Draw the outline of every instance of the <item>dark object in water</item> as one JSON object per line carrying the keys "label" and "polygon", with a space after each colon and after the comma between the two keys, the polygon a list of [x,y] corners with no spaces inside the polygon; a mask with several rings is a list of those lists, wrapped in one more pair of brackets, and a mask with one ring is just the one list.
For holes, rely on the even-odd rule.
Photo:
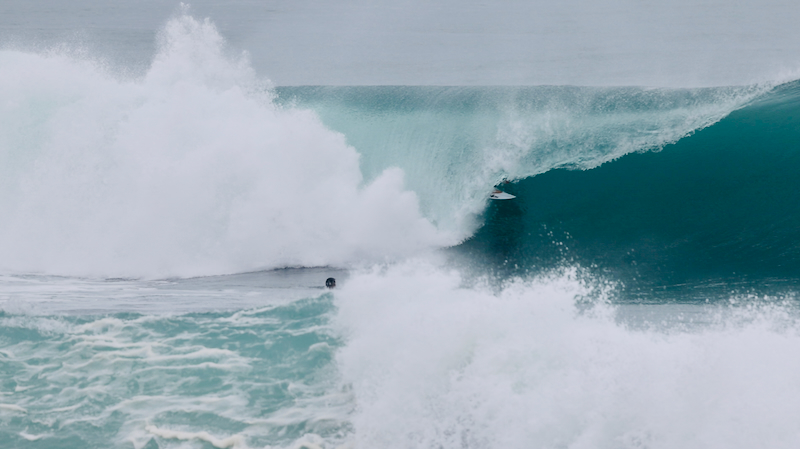
{"label": "dark object in water", "polygon": [[334,278],[330,277],[325,282],[325,286],[330,289],[334,288],[336,286],[336,282]]}

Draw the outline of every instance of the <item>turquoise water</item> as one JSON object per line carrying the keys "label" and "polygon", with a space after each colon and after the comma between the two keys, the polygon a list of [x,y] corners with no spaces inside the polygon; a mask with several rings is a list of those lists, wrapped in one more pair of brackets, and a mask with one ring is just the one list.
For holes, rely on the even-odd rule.
{"label": "turquoise water", "polygon": [[[798,83],[790,73],[768,69],[768,61],[791,61],[792,47],[773,42],[756,83],[748,70],[692,83],[674,87],[697,70],[665,68],[684,43],[627,47],[600,65],[605,46],[654,21],[649,15],[625,32],[600,34],[597,48],[571,53],[591,32],[564,43],[562,58],[531,53],[529,64],[541,61],[544,79],[564,72],[560,85],[507,85],[521,74],[492,78],[521,49],[500,52],[492,67],[486,50],[517,35],[545,36],[522,19],[529,6],[516,4],[471,32],[487,10],[468,3],[462,20],[444,20],[431,36],[463,51],[477,37],[493,36],[476,54],[465,50],[433,69],[429,83],[420,71],[436,52],[415,52],[419,32],[438,20],[440,10],[396,26],[375,19],[409,11],[404,8],[323,7],[313,2],[268,8],[246,2],[198,7],[219,13],[222,26],[180,8],[168,20],[157,1],[120,16],[89,1],[80,15],[35,2],[6,7],[0,54],[0,354],[0,448],[251,449],[256,448],[796,448],[800,421],[798,279]],[[273,86],[260,71],[264,63],[287,62],[280,76],[305,80],[297,45],[320,41],[329,12],[352,21],[358,10],[371,46],[393,49],[398,78],[363,70],[377,57],[353,51],[353,31],[316,48],[343,86]],[[654,66],[637,66],[637,55],[663,53],[665,87],[618,87],[612,80],[653,80]],[[254,40],[267,16],[287,46],[259,44],[251,57],[230,46]],[[600,31],[623,19],[584,4],[586,17],[602,17]],[[586,20],[564,18],[556,7],[541,14],[573,30]],[[751,7],[754,24],[766,8],[795,25],[776,5]],[[586,73],[598,78],[581,83],[569,82],[578,60]],[[512,201],[489,201],[494,185],[518,196]],[[712,16],[737,17],[749,11],[744,4]],[[416,79],[420,85],[392,86],[390,79]],[[305,24],[306,37],[293,40],[297,23]],[[762,37],[745,50],[758,55]],[[330,276],[338,280],[335,290],[323,287]],[[77,28],[87,35],[64,37]],[[670,35],[654,25],[654,36]]]}
{"label": "turquoise water", "polygon": [[[392,163],[408,168],[407,182],[420,192],[423,208],[430,215],[456,216],[473,179],[513,180],[500,188],[519,197],[515,201],[490,203],[480,215],[477,232],[452,250],[454,254],[481,261],[481,267],[504,277],[544,272],[560,264],[590,267],[626,284],[633,294],[691,284],[693,288],[718,283],[737,289],[769,287],[793,291],[798,268],[796,199],[798,162],[797,83],[793,82],[768,90],[737,88],[680,90],[660,89],[545,87],[516,88],[356,87],[279,88],[278,96],[316,109],[326,124],[344,133],[350,143],[363,150],[362,167],[367,176]],[[505,156],[488,178],[485,171],[497,153]]]}
{"label": "turquoise water", "polygon": [[[467,236],[485,220],[472,218],[484,210],[487,185],[493,185],[504,179],[519,181],[563,167],[581,170],[591,169],[629,153],[658,150],[714,123],[768,90],[767,86],[754,86],[690,89],[604,88],[561,86],[515,87],[427,87],[380,86],[376,87],[280,87],[275,89],[278,103],[312,108],[326,125],[339,132],[361,153],[360,166],[367,180],[377,176],[389,165],[404,168],[406,183],[419,195],[422,212],[441,229],[455,230],[459,236]],[[528,195],[514,203],[518,204],[546,197],[541,195]],[[531,220],[522,220],[508,226],[519,229]],[[564,204],[563,199],[548,204]]]}
{"label": "turquoise water", "polygon": [[[486,224],[462,249],[518,266],[517,274],[535,266],[540,269],[561,261],[599,268],[628,283],[631,289],[669,288],[674,285],[730,284],[731,288],[762,287],[795,290],[800,259],[797,245],[800,222],[796,208],[798,187],[796,174],[799,167],[798,88],[796,82],[779,87],[710,126],[665,147],[659,152],[632,154],[588,171],[559,169],[506,186],[506,190],[520,197],[522,201],[492,204],[485,214]],[[567,249],[552,245],[554,239],[564,243]]]}
{"label": "turquoise water", "polygon": [[[333,440],[341,439],[350,426],[342,419],[353,405],[347,390],[338,390],[331,360],[341,340],[325,328],[334,309],[330,292],[298,300],[269,301],[258,283],[270,279],[265,275],[242,283],[242,277],[225,279],[226,293],[207,291],[202,281],[161,282],[148,286],[128,281],[91,282],[61,279],[19,278],[4,279],[4,287],[16,282],[20,291],[41,289],[41,283],[62,292],[73,289],[72,308],[83,304],[88,296],[95,296],[95,308],[52,315],[59,308],[45,301],[34,305],[30,293],[21,307],[30,307],[44,316],[3,312],[1,330],[3,447],[159,447],[159,435],[166,441],[194,440],[219,447],[287,445],[310,433]],[[238,311],[164,312],[164,306],[143,306],[149,302],[169,301],[167,308],[174,308],[182,296],[191,301],[193,310],[205,302],[208,308],[234,308]],[[231,303],[231,298],[250,296],[249,307]],[[186,435],[169,436],[178,429],[190,430]],[[96,309],[103,307],[115,310],[98,315]],[[140,312],[121,312],[132,307]]]}

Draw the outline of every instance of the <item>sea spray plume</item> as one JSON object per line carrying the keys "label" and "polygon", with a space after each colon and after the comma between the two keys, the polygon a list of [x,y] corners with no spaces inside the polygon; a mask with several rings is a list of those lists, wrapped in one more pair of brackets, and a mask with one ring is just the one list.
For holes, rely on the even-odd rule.
{"label": "sea spray plume", "polygon": [[7,270],[87,275],[182,276],[243,271],[284,266],[346,265],[355,261],[393,259],[453,242],[419,214],[415,193],[404,190],[402,170],[390,169],[363,187],[358,154],[340,134],[326,129],[311,111],[276,107],[262,94],[253,93],[260,84],[243,56],[227,57],[223,40],[211,23],[184,14],[169,21],[159,37],[160,46],[150,70],[141,81],[121,81],[103,71],[68,58],[7,51],[0,53],[4,66],[0,79],[4,117],[10,117],[16,134],[2,141],[1,156],[10,163],[4,168],[11,174],[0,195],[5,213],[0,223],[0,266]]}
{"label": "sea spray plume", "polygon": [[[453,448],[566,447],[578,448],[619,447],[710,448],[793,447],[797,441],[796,421],[800,418],[800,390],[795,379],[800,373],[800,362],[791,355],[800,349],[799,325],[780,310],[763,309],[760,319],[741,320],[734,309],[714,324],[703,322],[688,328],[680,326],[633,329],[620,320],[615,307],[599,301],[591,313],[580,312],[575,301],[588,291],[570,272],[511,283],[500,293],[484,287],[464,288],[459,273],[416,261],[356,275],[336,294],[339,309],[336,321],[345,340],[337,358],[343,381],[352,386],[356,409],[352,417],[354,446],[390,448],[423,447]],[[695,320],[705,316],[693,309]],[[751,318],[752,308],[743,313]]]}
{"label": "sea spray plume", "polygon": [[226,46],[226,42],[209,18],[199,21],[190,15],[188,5],[182,4],[181,14],[166,23],[157,36],[159,50],[155,55],[149,71],[146,75],[146,82],[150,84],[163,85],[170,90],[182,83],[198,84],[211,89],[216,88],[222,91],[234,88],[256,87],[253,91],[259,90],[269,95],[268,91],[258,84],[266,81],[258,80],[251,66],[249,55],[246,51],[234,56]]}

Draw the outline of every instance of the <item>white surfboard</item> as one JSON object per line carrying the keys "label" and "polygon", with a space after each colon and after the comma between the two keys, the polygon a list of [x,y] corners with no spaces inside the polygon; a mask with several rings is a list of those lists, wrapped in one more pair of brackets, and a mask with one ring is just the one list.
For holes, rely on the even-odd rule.
{"label": "white surfboard", "polygon": [[515,198],[515,196],[499,190],[495,190],[490,194],[489,198],[495,200],[509,200]]}

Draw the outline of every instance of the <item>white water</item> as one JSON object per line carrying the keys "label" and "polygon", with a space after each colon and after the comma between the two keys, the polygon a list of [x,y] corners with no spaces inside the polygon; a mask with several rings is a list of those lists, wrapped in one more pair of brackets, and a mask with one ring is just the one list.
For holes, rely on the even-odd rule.
{"label": "white water", "polygon": [[346,265],[355,262],[386,261],[456,241],[438,232],[419,212],[415,193],[404,190],[403,171],[391,168],[363,187],[358,154],[339,134],[325,128],[311,111],[276,108],[249,66],[246,55],[229,56],[214,26],[185,15],[170,21],[162,33],[160,48],[144,79],[122,80],[92,62],[61,54],[33,54],[14,51],[0,51],[0,119],[8,131],[0,139],[0,205],[5,212],[0,220],[0,267],[6,270],[78,275],[175,276],[227,273],[286,266]]}
{"label": "white water", "polygon": [[800,363],[794,355],[800,348],[800,327],[794,307],[629,306],[648,310],[653,321],[649,325],[639,319],[620,320],[627,314],[601,303],[581,314],[575,301],[588,291],[568,273],[538,280],[513,282],[497,295],[486,288],[463,288],[460,276],[417,261],[378,272],[357,274],[337,296],[340,311],[337,322],[347,339],[337,359],[344,381],[352,383],[357,410],[351,418],[354,428],[354,447],[407,448],[412,447],[469,448],[643,448],[720,449],[764,447],[792,449],[800,440],[796,424],[800,416]]}
{"label": "white water", "polygon": [[[800,440],[796,425],[800,416],[800,363],[795,355],[800,348],[800,323],[795,306],[770,299],[717,306],[664,304],[612,306],[604,302],[604,289],[580,282],[571,270],[536,279],[513,281],[498,291],[479,283],[465,283],[460,274],[421,259],[355,273],[331,293],[321,295],[305,288],[312,301],[267,295],[261,286],[274,280],[269,273],[179,281],[174,287],[140,280],[93,284],[62,280],[14,287],[4,278],[0,295],[32,299],[27,312],[19,303],[3,302],[0,323],[8,343],[0,351],[0,359],[12,370],[0,392],[0,423],[27,441],[62,441],[72,434],[87,442],[142,449],[154,438],[161,448],[201,448],[205,444],[242,449],[268,447],[307,448],[542,448],[705,449],[794,448]],[[142,310],[147,314],[72,317],[50,316],[58,307],[50,297],[59,296],[84,315],[94,302],[117,311]],[[233,313],[207,313],[222,305],[246,308]],[[195,298],[193,309],[205,313],[172,315],[193,310],[186,298]],[[165,305],[139,309],[148,299]]]}

